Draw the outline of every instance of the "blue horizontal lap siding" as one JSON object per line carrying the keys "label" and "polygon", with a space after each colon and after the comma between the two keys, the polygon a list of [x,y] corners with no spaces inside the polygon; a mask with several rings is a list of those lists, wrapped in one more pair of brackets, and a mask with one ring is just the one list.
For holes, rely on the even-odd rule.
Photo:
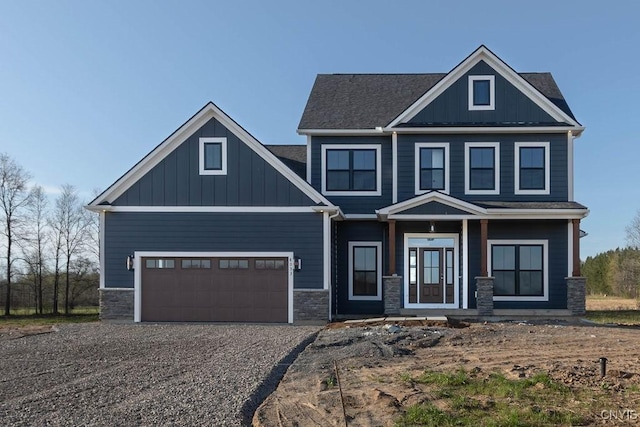
{"label": "blue horizontal lap siding", "polygon": [[341,145],[370,144],[376,144],[381,146],[382,181],[381,196],[324,196],[329,200],[336,205],[340,206],[343,212],[347,214],[353,213],[368,214],[372,214],[377,209],[390,205],[392,201],[392,159],[391,136],[334,136],[330,137],[326,136],[314,136],[312,139],[312,151],[311,155],[312,169],[312,179],[311,184],[317,191],[321,192],[322,186],[322,145],[328,145],[332,144]]}
{"label": "blue horizontal lap siding", "polygon": [[[566,280],[568,269],[568,235],[567,222],[560,220],[500,221],[490,220],[488,226],[488,240],[548,240],[548,247],[549,301],[540,302],[532,301],[528,302],[508,301],[496,301],[493,306],[497,309],[567,309],[567,293]],[[475,293],[475,279],[480,273],[480,228],[479,221],[469,221],[469,304],[470,308],[476,308]]]}
{"label": "blue horizontal lap siding", "polygon": [[[566,134],[523,134],[465,135],[398,135],[398,202],[415,197],[415,144],[423,142],[444,142],[449,143],[449,157],[450,195],[457,198],[470,201],[568,201],[567,137]],[[515,180],[515,172],[514,155],[516,142],[550,142],[550,195],[516,195],[514,190]],[[465,195],[465,142],[500,142],[500,195]]]}
{"label": "blue horizontal lap siding", "polygon": [[[111,204],[123,206],[308,206],[317,204],[312,200],[229,130],[212,118],[118,198]],[[227,175],[199,175],[199,137],[227,137]]]}
{"label": "blue horizontal lap siding", "polygon": [[322,215],[314,213],[126,213],[119,212],[105,214],[105,283],[107,287],[117,287],[132,288],[134,284],[134,273],[125,269],[125,258],[136,251],[199,252],[292,252],[303,261],[303,269],[294,273],[294,288],[306,288],[321,289],[323,285],[323,256]]}
{"label": "blue horizontal lap siding", "polygon": [[341,221],[336,224],[337,236],[337,256],[335,270],[336,283],[334,285],[334,299],[335,303],[334,310],[337,309],[337,314],[382,314],[384,310],[382,300],[375,301],[349,300],[349,251],[348,246],[349,242],[365,241],[370,242],[382,242],[383,259],[382,262],[382,275],[386,275],[387,265],[386,224],[375,221]]}
{"label": "blue horizontal lap siding", "polygon": [[[415,125],[430,123],[446,123],[450,124],[461,123],[512,123],[516,124],[525,123],[553,123],[557,121],[483,61],[481,61],[455,82],[407,123]],[[468,75],[495,75],[495,110],[475,110],[469,111],[468,104]]]}

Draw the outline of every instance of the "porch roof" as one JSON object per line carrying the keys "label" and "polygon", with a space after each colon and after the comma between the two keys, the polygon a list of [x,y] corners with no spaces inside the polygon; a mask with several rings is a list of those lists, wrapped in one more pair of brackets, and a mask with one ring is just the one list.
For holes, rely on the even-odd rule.
{"label": "porch roof", "polygon": [[576,202],[521,202],[499,201],[465,201],[437,191],[432,191],[380,209],[375,212],[380,220],[396,219],[401,220],[451,220],[474,219],[580,219],[586,217],[589,212],[586,207]]}

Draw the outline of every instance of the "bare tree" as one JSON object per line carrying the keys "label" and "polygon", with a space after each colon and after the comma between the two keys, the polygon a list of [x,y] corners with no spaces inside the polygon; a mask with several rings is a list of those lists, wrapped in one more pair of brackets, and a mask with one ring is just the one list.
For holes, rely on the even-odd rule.
{"label": "bare tree", "polygon": [[85,297],[83,301],[94,300],[90,297],[92,292],[96,292],[99,285],[99,275],[96,263],[89,259],[83,256],[77,256],[71,263],[70,276],[71,274],[71,284],[69,304],[72,309]]}
{"label": "bare tree", "polygon": [[22,243],[24,259],[28,267],[28,274],[35,288],[36,302],[36,313],[43,314],[43,280],[45,272],[46,262],[45,254],[48,244],[48,238],[46,212],[48,205],[48,198],[41,186],[36,185],[31,190],[30,202],[27,206],[28,215],[27,217],[30,224],[30,228],[27,233],[27,236]]}
{"label": "bare tree", "polygon": [[6,154],[0,154],[0,218],[2,225],[0,232],[5,237],[6,249],[6,289],[5,316],[9,316],[11,307],[11,290],[12,266],[14,259],[12,252],[14,241],[19,228],[23,225],[21,214],[23,209],[29,201],[30,197],[27,184],[30,177],[29,173],[11,158]]}
{"label": "bare tree", "polygon": [[636,214],[631,223],[625,228],[626,234],[627,245],[631,248],[640,250],[640,210],[638,210]]}
{"label": "bare tree", "polygon": [[84,248],[89,226],[88,218],[84,211],[76,190],[72,185],[64,184],[60,195],[56,200],[54,212],[51,224],[54,234],[55,273],[54,280],[54,312],[57,312],[57,292],[59,287],[60,267],[61,256],[64,256],[65,274],[65,315],[70,313],[69,299],[70,285],[70,271],[72,258],[80,253]]}

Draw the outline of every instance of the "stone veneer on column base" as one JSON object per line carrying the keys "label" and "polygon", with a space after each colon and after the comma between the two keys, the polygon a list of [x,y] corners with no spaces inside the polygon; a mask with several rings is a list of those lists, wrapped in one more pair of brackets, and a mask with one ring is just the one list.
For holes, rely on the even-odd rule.
{"label": "stone veneer on column base", "polygon": [[383,276],[383,291],[384,313],[387,315],[399,315],[402,307],[402,276]]}
{"label": "stone veneer on column base", "polygon": [[134,320],[134,289],[122,288],[101,288],[99,291],[100,320]]}
{"label": "stone veneer on column base", "polygon": [[586,277],[566,277],[567,285],[567,309],[571,311],[572,315],[577,316],[582,316],[586,314]]}
{"label": "stone veneer on column base", "polygon": [[494,277],[475,277],[477,294],[476,300],[478,316],[492,316],[494,307],[493,296],[493,291]]}
{"label": "stone veneer on column base", "polygon": [[322,289],[317,290],[313,289],[294,289],[293,296],[293,318],[294,322],[306,321],[321,322],[328,322],[329,318],[329,291]]}

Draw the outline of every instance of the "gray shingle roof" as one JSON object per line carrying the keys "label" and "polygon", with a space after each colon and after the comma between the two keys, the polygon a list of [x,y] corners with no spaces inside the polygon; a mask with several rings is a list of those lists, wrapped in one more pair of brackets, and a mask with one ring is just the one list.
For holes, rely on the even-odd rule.
{"label": "gray shingle roof", "polygon": [[474,201],[472,203],[478,206],[486,208],[522,209],[588,209],[583,205],[576,202],[511,202],[489,201]]}
{"label": "gray shingle roof", "polygon": [[306,179],[306,162],[307,152],[306,145],[265,145],[272,153],[288,167],[294,171],[298,175],[304,179]]}
{"label": "gray shingle roof", "polygon": [[[432,73],[428,74],[319,74],[316,79],[298,127],[300,129],[373,129],[379,126],[386,126],[430,89],[441,79],[447,75],[444,73]],[[537,89],[553,103],[570,116],[574,117],[551,74],[546,73],[519,73],[522,77]]]}

